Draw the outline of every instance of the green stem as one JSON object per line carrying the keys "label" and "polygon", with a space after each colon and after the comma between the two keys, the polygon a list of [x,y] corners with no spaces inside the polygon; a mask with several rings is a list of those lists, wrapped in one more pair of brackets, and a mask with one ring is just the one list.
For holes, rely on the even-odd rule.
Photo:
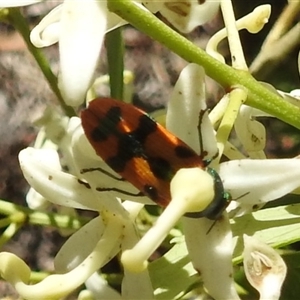
{"label": "green stem", "polygon": [[162,22],[151,13],[140,8],[130,0],[108,0],[108,9],[117,14],[137,28],[164,45],[187,61],[196,63],[204,67],[206,74],[222,85],[228,91],[233,87],[240,86],[248,89],[248,96],[246,104],[266,112],[300,129],[300,108],[286,102],[279,96],[264,87],[251,76],[248,72],[235,69],[218,61],[210,56],[204,51],[173,30]]}
{"label": "green stem", "polygon": [[110,32],[106,36],[106,45],[107,51],[108,67],[110,82],[110,93],[111,97],[122,100],[123,98],[123,82],[124,82],[123,78],[124,64],[123,60],[124,54],[124,46],[122,36],[122,29],[118,28]]}
{"label": "green stem", "polygon": [[53,73],[51,69],[47,60],[40,49],[34,47],[30,40],[30,29],[26,20],[20,12],[19,8],[10,8],[9,13],[7,17],[10,22],[16,29],[20,33],[24,40],[28,49],[31,53],[35,59],[39,66],[42,72],[46,78],[52,90],[57,97],[60,104],[66,115],[70,117],[76,115],[75,111],[70,107],[66,105],[63,99],[57,84],[57,77]]}
{"label": "green stem", "polygon": [[0,239],[0,248],[12,238],[22,226],[22,224],[12,223],[4,230],[5,231],[1,234]]}
{"label": "green stem", "polygon": [[[0,199],[0,215],[6,215],[10,216],[12,215],[16,216],[24,214],[27,217],[26,222],[33,225],[52,226],[61,229],[72,229],[76,230],[80,228],[90,220],[82,217],[74,217],[65,215],[61,215],[53,213],[48,213],[41,212],[34,210],[5,201]],[[25,221],[20,219],[19,217],[20,221],[14,217],[14,223],[20,223]]]}
{"label": "green stem", "polygon": [[31,272],[30,276],[30,280],[29,280],[31,284],[34,284],[40,282],[50,275],[50,273],[43,272],[39,271],[41,272]]}

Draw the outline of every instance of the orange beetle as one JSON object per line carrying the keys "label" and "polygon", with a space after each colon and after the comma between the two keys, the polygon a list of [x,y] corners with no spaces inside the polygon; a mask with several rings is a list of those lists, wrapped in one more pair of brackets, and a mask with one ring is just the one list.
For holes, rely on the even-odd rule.
{"label": "orange beetle", "polygon": [[[110,98],[97,98],[89,103],[88,108],[81,112],[82,125],[86,136],[98,155],[116,172],[120,174],[123,178],[132,184],[145,195],[161,206],[165,207],[171,201],[170,188],[170,181],[179,169],[197,167],[205,169],[208,164],[202,158],[185,143],[168,131],[162,126],[153,120],[148,114],[132,105]],[[224,194],[222,183],[218,175],[214,170],[207,168],[208,172],[215,178],[215,182],[216,202],[214,198],[212,208],[203,212],[198,213],[197,217],[206,216],[215,219],[218,212],[226,207],[228,201]]]}

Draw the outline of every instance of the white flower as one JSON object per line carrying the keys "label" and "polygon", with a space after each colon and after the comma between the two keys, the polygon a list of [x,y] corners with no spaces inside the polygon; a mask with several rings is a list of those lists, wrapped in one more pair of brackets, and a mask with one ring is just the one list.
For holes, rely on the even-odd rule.
{"label": "white flower", "polygon": [[3,7],[13,7],[24,6],[33,4],[41,2],[43,0],[1,0],[0,3],[0,8]]}
{"label": "white flower", "polygon": [[88,289],[88,291],[92,292],[93,297],[92,299],[96,298],[97,299],[122,299],[120,294],[111,288],[107,283],[98,273],[94,273],[85,283],[85,284]]}
{"label": "white flower", "polygon": [[[96,68],[105,33],[127,23],[127,22],[116,15],[107,10],[107,1],[83,0],[64,0],[63,4],[57,6],[32,30],[30,38],[33,44],[37,47],[46,47],[58,42],[60,55],[60,72],[58,78],[58,84],[63,97],[66,104],[75,107],[81,105],[84,101],[88,90],[93,82]],[[175,27],[184,32],[191,31],[195,27],[204,23],[215,14],[219,6],[219,1],[207,1],[203,4],[193,1],[187,0],[183,2],[163,1],[159,2],[155,1],[144,1],[145,5],[153,12],[160,11]],[[38,0],[26,1],[12,1],[0,0],[0,7],[6,7],[27,5],[39,2]],[[142,9],[146,9],[141,4],[143,0],[132,1]]]}
{"label": "white flower", "polygon": [[[257,205],[273,200],[293,191],[300,185],[300,159],[258,159],[254,160],[246,159],[244,160],[234,160],[222,163],[218,166],[218,171],[223,183],[224,189],[231,194],[232,199],[239,199],[234,206],[237,212],[241,215],[252,210]],[[190,257],[196,270],[201,273],[205,285],[211,295],[217,299],[238,299],[234,286],[232,275],[231,255],[233,247],[232,240],[232,234],[229,227],[229,222],[225,212],[222,217],[211,229],[211,221],[205,218],[199,219],[183,218],[184,233]],[[170,130],[196,150],[194,146],[195,141],[199,140],[196,126],[199,108],[205,109],[204,105],[197,103],[193,105],[189,102],[192,97],[195,101],[196,95],[204,97],[204,93],[199,93],[200,72],[200,66],[192,65],[185,69],[190,79],[197,78],[197,83],[182,83],[176,97],[171,99],[169,105],[174,106],[168,109],[169,118],[174,121],[166,122]],[[264,139],[264,128],[257,124],[257,133],[260,137],[260,141]],[[249,142],[252,141],[253,127],[243,128],[248,134]],[[183,132],[181,124],[189,124],[190,120],[194,120],[194,127],[187,126],[187,131]],[[211,145],[207,146],[204,136],[203,150],[211,149]],[[202,201],[202,194],[199,194],[199,201]],[[185,193],[190,194],[188,187]],[[250,117],[244,117],[244,122]],[[247,137],[243,140],[247,143]],[[175,121],[180,118],[181,122]],[[205,135],[206,129],[201,136]]]}
{"label": "white flower", "polygon": [[[78,118],[71,119],[68,125],[62,124],[63,131],[48,131],[61,150],[70,174],[63,172],[56,150],[49,151],[53,159],[49,162],[49,152],[44,149],[27,148],[20,153],[20,162],[25,178],[41,197],[56,204],[71,208],[96,210],[100,215],[73,234],[61,249],[55,259],[56,274],[50,276],[38,284],[28,285],[30,270],[24,262],[11,254],[0,253],[0,275],[13,284],[22,297],[31,299],[56,298],[64,296],[83,283],[95,280],[95,272],[121,251],[121,260],[125,268],[121,296],[129,299],[151,297],[153,293],[147,269],[147,259],[182,215],[187,247],[194,267],[202,276],[205,287],[215,299],[239,299],[233,281],[231,260],[232,248],[232,236],[227,212],[223,212],[228,203],[227,192],[236,200],[226,210],[235,215],[245,214],[255,207],[291,192],[300,186],[300,159],[269,160],[263,159],[252,159],[236,160],[214,165],[217,172],[204,167],[217,156],[217,146],[213,129],[210,125],[205,103],[205,94],[203,81],[204,73],[201,67],[191,64],[182,72],[169,105],[167,123],[169,129],[200,154],[198,167],[186,169],[180,169],[171,181],[172,200],[155,224],[139,242],[134,221],[147,198],[136,198],[134,203],[127,201],[121,202],[118,194],[104,192],[112,186],[136,189],[111,176],[100,175],[93,172],[81,172],[97,166],[107,170],[103,161],[95,156],[84,135]],[[77,106],[82,103],[91,84],[105,32],[126,22],[106,10],[107,1],[83,0],[65,0],[63,4],[57,7],[32,31],[31,38],[34,44],[43,47],[59,41],[61,64],[59,85],[67,104]],[[148,2],[144,4],[154,11],[160,11],[175,26],[185,32],[192,30],[199,22],[200,11],[204,10],[209,18],[218,7],[219,2],[209,1],[202,5],[195,1],[170,2]],[[265,132],[261,125],[251,118],[254,114],[252,109],[242,107],[237,123],[237,135],[251,156],[263,158]],[[251,250],[252,264],[257,276],[263,268],[262,264],[268,267],[273,265],[265,255]],[[101,281],[99,291],[91,285],[90,292],[108,298],[116,294]],[[201,118],[199,126],[200,136],[196,126],[200,112]],[[16,6],[18,2],[12,1],[10,6]],[[0,0],[0,5],[8,3]],[[23,1],[24,6],[31,1]]]}
{"label": "white flower", "polygon": [[144,1],[143,3],[150,11],[155,12],[159,11],[172,25],[180,31],[184,33],[188,33],[192,31],[196,27],[205,23],[211,19],[217,12],[219,8],[220,1],[213,0],[203,1],[203,3],[199,3],[202,1],[193,1],[189,0],[177,1],[170,0],[162,1],[153,1]]}
{"label": "white flower", "polygon": [[66,104],[73,106],[77,106],[84,102],[87,90],[91,85],[93,80],[94,72],[96,68],[105,33],[110,30],[125,23],[122,19],[107,11],[106,1],[101,1],[89,0],[85,1],[77,0],[65,0],[62,5],[58,6],[47,15],[31,32],[31,39],[34,45],[41,47],[48,46],[59,41],[60,64],[59,86]]}
{"label": "white flower", "polygon": [[[114,248],[122,233],[122,224],[115,219],[107,222],[105,229],[101,224],[101,218],[96,218],[82,228],[84,232],[90,239],[84,240],[84,247],[82,247],[83,240],[81,239],[81,247],[91,251],[82,257],[78,245],[73,244],[72,253],[65,253],[61,262],[63,263],[70,259],[69,254],[75,254],[74,249],[77,249],[76,256],[71,257],[75,266],[69,263],[64,269],[69,270],[61,274],[50,275],[40,282],[33,285],[29,285],[30,269],[23,261],[16,256],[12,254],[4,252],[0,253],[0,261],[1,259],[0,272],[2,277],[13,284],[17,291],[23,298],[32,299],[58,299],[68,294],[90,277],[97,269],[107,262],[107,258],[112,254]],[[91,239],[90,233],[98,234],[98,239]],[[101,234],[104,239],[99,239]]]}
{"label": "white flower", "polygon": [[[222,186],[216,174],[208,173],[200,168],[182,169],[175,175],[171,183],[172,200],[153,228],[152,227],[139,242],[132,222],[143,205],[126,201],[122,203],[118,200],[119,193],[97,192],[98,187],[104,189],[112,186],[136,192],[135,188],[123,182],[97,172],[88,172],[81,174],[83,169],[99,167],[111,172],[87,142],[78,118],[72,118],[68,124],[62,123],[61,135],[52,135],[52,118],[49,118],[49,133],[59,146],[72,174],[65,173],[56,167],[59,163],[57,154],[51,155],[58,162],[48,161],[49,150],[56,154],[56,150],[51,150],[27,148],[20,153],[20,163],[25,177],[31,186],[48,201],[67,207],[99,211],[102,217],[97,217],[71,236],[59,252],[55,260],[55,267],[62,275],[52,275],[37,285],[30,286],[26,284],[26,274],[16,272],[14,278],[9,275],[5,266],[15,266],[21,270],[29,268],[17,258],[3,253],[0,268],[3,277],[13,283],[20,294],[25,298],[38,299],[42,297],[56,297],[65,295],[88,279],[96,271],[119,252],[121,246],[123,252],[121,259],[125,268],[122,294],[135,295],[139,293],[139,287],[144,285],[145,297],[152,297],[152,289],[146,268],[147,259],[182,215],[193,212],[195,218],[183,217],[184,229],[187,246],[195,269],[201,272],[206,288],[213,297],[220,298],[221,284],[223,299],[238,299],[232,276],[231,254],[232,250],[232,236],[226,212],[219,220],[219,207],[224,208],[227,202]],[[242,215],[250,207],[270,201],[292,191],[300,185],[300,159],[270,160],[248,160],[231,161],[220,164],[217,170],[222,180],[224,189],[232,195],[233,199],[241,197],[235,209]],[[199,151],[197,124],[200,110],[202,116],[200,125],[203,155],[202,159],[215,156],[217,149],[213,131],[210,127],[204,101],[203,71],[201,67],[191,64],[182,72],[169,105],[167,124],[175,134]],[[143,203],[147,203],[145,196],[133,200]],[[187,131],[182,130],[182,122],[186,125]],[[58,282],[63,283],[54,289]],[[173,122],[180,118],[181,122]]]}
{"label": "white flower", "polygon": [[260,299],[271,299],[275,300],[280,298],[281,287],[284,280],[287,272],[287,268],[285,263],[278,253],[274,249],[260,241],[252,237],[244,235],[244,241],[245,247],[243,255],[244,255],[244,262],[245,273],[248,280],[253,287],[257,289],[260,294]]}
{"label": "white flower", "polygon": [[[101,174],[88,174],[90,178],[94,178],[88,184],[83,181],[84,177],[78,172],[78,177],[64,172],[56,167],[59,163],[59,158],[55,149],[41,149],[27,148],[20,152],[19,159],[25,177],[34,190],[52,203],[66,207],[93,210],[98,211],[102,215],[92,220],[72,235],[59,251],[55,259],[55,269],[58,274],[51,275],[39,283],[32,285],[27,284],[30,274],[30,269],[25,263],[14,255],[4,252],[0,254],[0,272],[2,277],[11,282],[22,297],[30,299],[55,299],[65,296],[82,284],[100,268],[104,265],[122,249],[130,248],[139,240],[133,222],[143,205],[136,203],[120,202],[116,197],[96,191],[98,184],[110,184],[101,179]],[[66,126],[64,134],[59,141],[60,149],[63,155],[70,151],[72,152],[72,158],[73,172],[83,169],[83,165],[89,168],[89,163],[101,165],[102,161],[94,154],[84,135],[78,118],[73,118]],[[147,269],[139,275],[125,270],[122,286],[122,297],[129,299],[150,299],[153,293]],[[101,294],[106,300],[114,293],[104,283],[101,288],[91,290],[95,297]],[[80,154],[83,148],[86,158]],[[91,278],[86,286],[90,287]],[[67,148],[66,140],[70,143]],[[47,125],[51,127],[51,121]],[[48,156],[53,158],[49,161]]]}
{"label": "white flower", "polygon": [[[235,206],[235,213],[243,214],[259,204],[268,202],[291,192],[300,185],[300,159],[286,159],[254,160],[246,159],[244,160],[235,160],[219,164],[218,171],[223,183],[224,190],[230,193],[233,199],[240,199]],[[205,218],[183,218],[184,233],[188,250],[194,267],[202,276],[204,284],[211,296],[217,299],[239,299],[234,287],[231,259],[233,244],[228,218],[225,212],[222,218],[216,221]],[[125,267],[136,271],[143,270],[147,265],[147,259],[182,215],[188,211],[195,211],[195,207],[200,207],[207,204],[208,199],[213,200],[207,192],[213,192],[204,181],[208,177],[202,177],[199,172],[181,169],[174,177],[171,183],[171,192],[173,184],[177,186],[172,193],[172,200],[155,224],[132,250],[125,251],[122,256],[122,261]],[[214,154],[216,146],[207,146],[205,142],[213,143],[212,129],[207,128],[208,124],[206,118],[203,87],[201,84],[204,74],[202,70],[198,65],[190,64],[183,70],[175,87],[173,95],[169,103],[167,118],[167,127],[180,138],[193,148],[199,151],[197,126],[199,115],[199,107],[202,111],[201,135],[204,153]],[[223,190],[214,190],[222,196]],[[197,203],[191,204],[191,199]],[[212,202],[212,206],[217,205],[217,203]]]}
{"label": "white flower", "polygon": [[[31,32],[31,40],[34,45],[38,47],[44,47],[59,42],[60,62],[59,87],[66,104],[72,106],[76,107],[83,103],[87,92],[93,81],[94,72],[96,68],[105,33],[113,29],[126,23],[125,21],[107,10],[107,1],[102,1],[88,0],[84,1],[80,0],[66,0],[61,4],[54,8]],[[20,6],[35,3],[41,1],[23,1],[13,1],[12,6]],[[0,6],[7,7],[11,6],[9,2],[0,0]]]}

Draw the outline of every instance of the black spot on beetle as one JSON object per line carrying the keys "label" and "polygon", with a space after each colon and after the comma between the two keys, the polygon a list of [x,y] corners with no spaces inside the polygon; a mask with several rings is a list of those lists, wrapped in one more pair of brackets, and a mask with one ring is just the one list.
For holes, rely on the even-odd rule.
{"label": "black spot on beetle", "polygon": [[118,155],[109,158],[105,161],[109,167],[110,166],[115,172],[119,173],[122,173],[124,170],[126,166],[127,160],[124,160],[124,158]]}
{"label": "black spot on beetle", "polygon": [[120,107],[116,106],[110,108],[104,118],[100,119],[99,122],[98,126],[93,130],[91,136],[94,141],[99,141],[97,142],[105,141],[108,137],[108,136],[116,132],[116,128],[117,124],[121,121],[121,111]]}
{"label": "black spot on beetle", "polygon": [[118,153],[118,155],[122,157],[125,160],[129,160],[133,158],[134,157],[141,157],[144,155],[144,151],[143,146],[139,140],[135,138],[135,136],[130,133],[131,134],[123,134],[119,136]]}
{"label": "black spot on beetle", "polygon": [[99,127],[96,127],[91,133],[91,137],[93,141],[98,142],[105,141],[109,135],[109,133],[105,130],[103,130],[102,126],[99,125]]}
{"label": "black spot on beetle", "polygon": [[147,159],[150,169],[154,175],[156,177],[163,180],[170,180],[173,176],[175,174],[173,174],[171,166],[169,162],[163,158],[157,157],[150,157]]}
{"label": "black spot on beetle", "polygon": [[[139,119],[139,124],[136,130],[126,133],[122,133],[118,132],[115,128],[117,124],[121,119],[121,111],[114,110],[106,115],[105,119],[113,116],[115,118],[110,124],[107,119],[103,124],[103,119],[101,122],[101,129],[99,133],[100,126],[96,129],[98,129],[97,135],[101,138],[106,137],[110,134],[112,134],[116,136],[118,140],[117,154],[114,156],[106,160],[106,163],[113,169],[117,172],[123,172],[126,166],[127,162],[134,158],[142,158],[148,161],[148,157],[145,153],[144,144],[148,136],[155,131],[157,127],[157,123],[146,115],[142,115]],[[156,165],[158,165],[154,162],[149,165],[153,165],[153,168],[158,175],[162,173]],[[116,117],[117,114],[120,117]],[[114,128],[111,128],[112,124]]]}
{"label": "black spot on beetle", "polygon": [[174,149],[176,155],[180,158],[187,158],[194,157],[196,155],[194,151],[191,148],[183,146],[176,146]]}
{"label": "black spot on beetle", "polygon": [[146,140],[149,135],[157,130],[157,123],[151,118],[147,115],[142,115],[139,119],[139,124],[136,130],[131,133],[135,138],[137,140],[142,144],[145,143]]}

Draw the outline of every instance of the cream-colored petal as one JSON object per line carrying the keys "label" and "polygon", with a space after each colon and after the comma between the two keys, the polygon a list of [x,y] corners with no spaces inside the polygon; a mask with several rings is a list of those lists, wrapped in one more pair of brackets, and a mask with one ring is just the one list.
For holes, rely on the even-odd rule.
{"label": "cream-colored petal", "polygon": [[0,8],[10,7],[14,7],[25,6],[41,2],[43,0],[0,0]]}
{"label": "cream-colored petal", "polygon": [[31,187],[26,196],[26,201],[28,205],[29,208],[34,209],[41,211],[42,211],[47,209],[50,203],[42,195],[38,193],[32,188]]}
{"label": "cream-colored petal", "polygon": [[188,169],[180,169],[171,181],[171,195],[172,199],[156,222],[133,248],[124,251],[122,254],[121,260],[125,268],[132,272],[140,272],[146,269],[148,263],[147,260],[164,239],[172,228],[176,225],[181,216],[188,212],[201,212],[211,203],[214,197],[214,180],[207,172],[199,168],[190,168]]}
{"label": "cream-colored petal", "polygon": [[163,5],[159,10],[162,15],[175,27],[180,31],[184,33],[191,32],[194,28],[203,24],[209,21],[217,12],[219,8],[220,1],[214,0],[208,0],[201,4],[197,1],[185,0],[181,1],[166,0],[163,1]]}
{"label": "cream-colored petal", "polygon": [[31,186],[39,193],[49,201],[55,204],[82,209],[100,210],[104,207],[99,200],[87,185],[81,182],[77,178],[72,175],[65,173],[54,168],[47,161],[47,156],[50,151],[55,151],[56,150],[35,149],[30,147],[21,151],[19,155],[20,166],[26,179]]}
{"label": "cream-colored petal", "polygon": [[59,5],[52,10],[42,19],[38,25],[33,28],[30,34],[30,38],[33,45],[39,48],[49,46],[57,42],[58,42],[60,31],[60,22],[62,7],[62,5]]}
{"label": "cream-colored petal", "polygon": [[232,204],[229,208],[236,208],[237,203],[240,210],[239,214],[243,214],[255,205],[265,203],[281,197],[291,192],[300,186],[300,159],[295,158],[293,159],[276,159],[252,160],[248,159],[231,161],[220,164],[219,174],[223,181],[224,189],[232,195],[233,200],[238,198],[238,202]]}
{"label": "cream-colored petal", "polygon": [[286,276],[287,270],[286,264],[281,257],[273,248],[262,242],[250,236],[244,235],[244,243],[245,247],[243,255],[244,259],[243,264],[244,262],[245,273],[247,278],[249,282],[260,294],[260,299],[270,299],[275,300],[280,298],[281,288],[283,282]]}
{"label": "cream-colored petal", "polygon": [[111,252],[119,242],[122,235],[123,225],[118,216],[111,214],[107,221],[106,227],[101,238],[96,245],[82,263],[67,273],[50,275],[40,282],[36,284],[28,285],[30,270],[28,266],[21,260],[17,257],[11,254],[3,253],[0,254],[0,273],[2,277],[13,285],[21,297],[32,300],[51,299],[59,299],[67,295],[82,284],[96,271],[106,262]]}
{"label": "cream-colored petal", "polygon": [[[103,234],[106,229],[102,219],[100,216],[95,218],[85,225],[71,236],[64,244],[59,251],[56,256],[54,262],[56,272],[61,273],[65,273],[70,271],[75,268],[85,260],[87,256],[91,253],[101,239]],[[103,263],[104,265],[113,257],[118,253],[119,249],[119,243],[116,247],[112,247],[111,253]],[[84,247],[82,246],[84,243]]]}
{"label": "cream-colored petal", "polygon": [[222,299],[226,300],[240,299],[235,289],[233,277],[232,260],[232,234],[228,218],[225,213],[221,219],[215,222],[207,219],[208,218],[183,218],[183,228],[186,243],[191,260],[194,267],[202,277],[205,287],[214,299]]}
{"label": "cream-colored petal", "polygon": [[252,112],[252,108],[244,105],[242,105],[239,113],[234,125],[237,136],[245,149],[251,158],[265,158],[265,155],[260,153],[264,150],[266,142],[266,132],[265,128],[262,123],[258,122],[255,118],[253,118]]}
{"label": "cream-colored petal", "polygon": [[[153,299],[153,289],[149,274],[147,268],[138,273],[128,270],[125,266],[124,271],[124,277],[122,283],[122,299],[129,299],[127,300],[136,299]],[[122,244],[122,251],[133,248],[139,241],[140,239],[134,224],[133,222],[127,222],[124,227],[124,238]]]}
{"label": "cream-colored petal", "polygon": [[108,284],[101,275],[96,272],[89,278],[86,280],[85,285],[87,288],[92,294],[94,298],[91,299],[102,299],[121,300],[122,298],[120,294],[115,290],[108,285]]}
{"label": "cream-colored petal", "polygon": [[63,4],[61,19],[61,30],[59,38],[60,62],[61,71],[59,77],[59,85],[66,104],[76,107],[83,103],[85,99],[87,91],[92,83],[93,78],[107,26],[107,12],[106,1],[102,1],[88,0],[84,1],[80,0],[65,0]]}
{"label": "cream-colored petal", "polygon": [[185,142],[198,153],[200,153],[199,131],[197,127],[201,113],[201,125],[200,123],[201,138],[204,150],[207,154],[206,158],[210,158],[217,153],[217,145],[214,133],[213,128],[208,118],[206,110],[205,85],[204,81],[205,77],[204,69],[200,66],[196,64],[189,64],[181,72],[170,98],[168,105],[166,121],[166,127],[169,130]]}

